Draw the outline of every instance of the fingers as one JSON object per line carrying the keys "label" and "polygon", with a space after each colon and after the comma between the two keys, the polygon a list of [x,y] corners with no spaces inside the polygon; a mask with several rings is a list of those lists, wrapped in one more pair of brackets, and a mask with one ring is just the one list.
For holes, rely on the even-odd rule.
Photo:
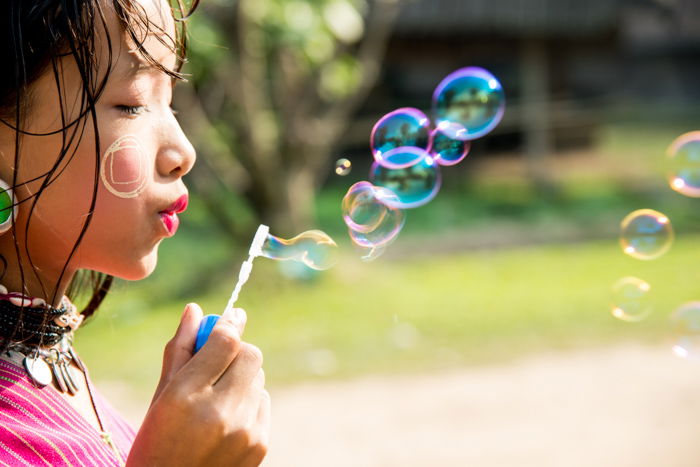
{"label": "fingers", "polygon": [[185,308],[182,318],[175,335],[166,348],[167,356],[169,360],[168,364],[176,370],[182,367],[191,358],[196,338],[197,331],[203,315],[201,307],[195,303],[190,303]]}
{"label": "fingers", "polygon": [[269,441],[271,422],[271,401],[270,396],[267,390],[263,390],[260,404],[257,416],[257,424],[260,430],[259,436],[262,444],[268,447]]}
{"label": "fingers", "polygon": [[243,309],[228,309],[222,315],[214,327],[205,345],[182,367],[183,379],[195,385],[212,385],[226,372],[230,365],[237,357],[242,347],[249,345],[241,342],[241,332],[244,328],[247,317]]}
{"label": "fingers", "polygon": [[[234,308],[229,312],[233,314],[232,318],[237,328],[240,336],[243,336],[245,328],[247,321],[247,314],[244,309],[240,308]],[[227,314],[230,310],[226,310],[222,316]]]}
{"label": "fingers", "polygon": [[194,347],[198,327],[202,319],[203,313],[200,306],[194,303],[189,303],[185,308],[178,327],[174,336],[166,345],[163,360],[163,364],[160,381],[156,392],[156,396],[162,389],[172,378],[192,357],[192,351]]}
{"label": "fingers", "polygon": [[263,461],[268,451],[270,431],[270,396],[267,391],[263,390],[258,395],[259,404],[254,414],[255,420],[248,430],[249,436],[249,445],[246,458],[239,464],[243,466],[259,466]]}
{"label": "fingers", "polygon": [[[263,355],[259,348],[251,344],[243,342],[241,346],[235,361],[221,376],[214,386],[216,391],[228,393],[234,393],[241,396],[248,392],[250,387],[258,382],[260,391],[264,385],[264,374],[261,370],[263,362]],[[257,377],[259,381],[253,381]]]}

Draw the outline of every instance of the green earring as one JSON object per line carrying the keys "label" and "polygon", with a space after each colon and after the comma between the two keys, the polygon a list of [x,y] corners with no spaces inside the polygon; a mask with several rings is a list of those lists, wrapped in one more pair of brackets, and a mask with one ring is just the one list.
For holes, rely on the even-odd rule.
{"label": "green earring", "polygon": [[0,233],[4,233],[10,229],[16,216],[16,212],[14,200],[14,195],[12,189],[4,181],[0,179]]}

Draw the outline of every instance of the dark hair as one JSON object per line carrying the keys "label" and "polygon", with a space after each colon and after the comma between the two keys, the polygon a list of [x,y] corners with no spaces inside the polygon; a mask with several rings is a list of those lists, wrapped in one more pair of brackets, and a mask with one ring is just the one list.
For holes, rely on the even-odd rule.
{"label": "dark hair", "polygon": [[[123,29],[146,61],[174,79],[183,79],[180,70],[185,60],[185,20],[197,6],[200,0],[192,0],[189,6],[182,0],[169,0],[176,23],[176,38],[170,38],[162,28],[149,19],[143,7],[134,0],[1,0],[0,5],[0,63],[14,64],[14,68],[0,74],[0,122],[14,130],[15,138],[14,164],[17,168],[21,146],[21,135],[46,136],[62,133],[62,147],[51,169],[32,181],[41,180],[41,186],[29,199],[21,201],[32,203],[26,229],[28,230],[34,208],[45,188],[60,176],[62,164],[69,163],[76,145],[81,142],[90,115],[94,129],[96,150],[95,161],[94,188],[89,212],[53,291],[46,290],[46,284],[41,284],[46,298],[55,302],[58,286],[90,224],[96,201],[100,167],[100,140],[95,109],[95,104],[103,91],[113,65],[113,47],[107,31],[106,7],[111,6]],[[80,75],[82,91],[78,116],[73,121],[67,121],[66,111],[59,92],[59,103],[61,115],[61,129],[41,135],[23,130],[24,122],[34,106],[31,93],[32,84],[46,72],[53,76],[58,90],[63,90],[59,70],[59,61],[67,59],[73,61]],[[112,282],[112,276],[92,271],[79,271],[69,285],[67,294],[72,300],[85,295],[89,298],[82,312],[86,317],[92,315],[106,295]],[[175,69],[169,69],[153,58],[144,47],[144,40],[153,31],[160,42],[171,48],[178,58]],[[105,76],[98,76],[97,37],[102,31],[107,38],[108,62]],[[19,258],[22,247],[33,267],[29,244],[20,245],[15,235],[15,249]],[[8,183],[13,189],[17,186],[16,172]],[[24,288],[26,273],[20,265],[20,278]]]}

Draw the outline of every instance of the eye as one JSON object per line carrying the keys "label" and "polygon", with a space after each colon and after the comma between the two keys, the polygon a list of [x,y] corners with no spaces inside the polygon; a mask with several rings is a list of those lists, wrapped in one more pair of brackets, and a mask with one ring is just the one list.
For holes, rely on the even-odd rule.
{"label": "eye", "polygon": [[148,111],[147,106],[141,106],[117,105],[116,108],[121,112],[126,115],[131,116],[136,116]]}

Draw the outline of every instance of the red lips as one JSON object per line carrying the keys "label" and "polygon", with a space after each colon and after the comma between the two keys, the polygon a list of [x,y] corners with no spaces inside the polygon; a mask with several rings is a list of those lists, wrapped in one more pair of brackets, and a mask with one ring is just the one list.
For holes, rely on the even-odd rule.
{"label": "red lips", "polygon": [[186,194],[180,197],[171,205],[166,209],[159,212],[160,217],[167,231],[169,236],[174,235],[178,228],[179,224],[179,219],[177,214],[186,210],[188,203],[188,195]]}
{"label": "red lips", "polygon": [[188,203],[188,196],[189,195],[185,194],[180,197],[171,205],[166,209],[160,212],[162,213],[173,214],[177,214],[182,212],[186,210]]}

